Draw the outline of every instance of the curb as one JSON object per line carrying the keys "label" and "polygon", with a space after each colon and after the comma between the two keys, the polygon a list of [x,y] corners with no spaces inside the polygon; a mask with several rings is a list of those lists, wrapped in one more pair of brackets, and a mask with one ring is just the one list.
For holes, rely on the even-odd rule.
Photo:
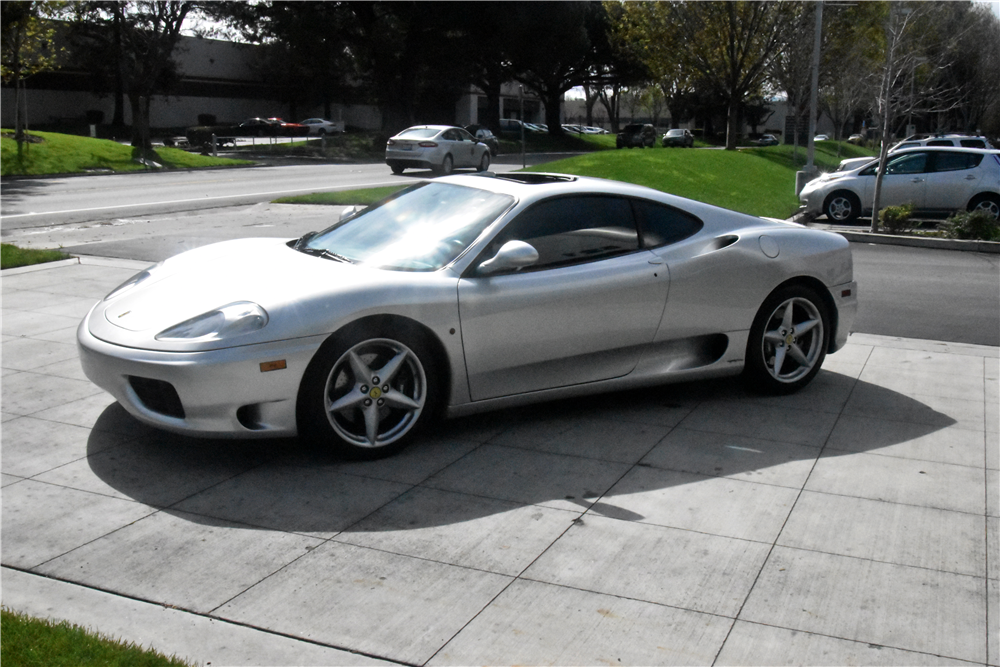
{"label": "curb", "polygon": [[843,236],[852,243],[863,243],[892,245],[938,249],[995,254],[1000,254],[1000,242],[973,240],[947,239],[879,234],[875,234],[868,232],[858,232],[829,229]]}

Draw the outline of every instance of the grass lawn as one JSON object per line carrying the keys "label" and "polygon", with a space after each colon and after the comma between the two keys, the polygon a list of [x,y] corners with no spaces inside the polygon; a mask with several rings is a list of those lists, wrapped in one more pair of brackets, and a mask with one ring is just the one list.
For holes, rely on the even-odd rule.
{"label": "grass lawn", "polygon": [[15,268],[65,259],[69,256],[57,250],[43,250],[23,249],[13,245],[4,243],[0,245],[0,269]]}
{"label": "grass lawn", "polygon": [[143,649],[134,644],[113,639],[89,632],[78,626],[67,623],[55,623],[30,617],[4,609],[0,621],[0,646],[4,667],[66,667],[82,665],[100,665],[108,667],[189,667],[189,664],[176,658],[169,658],[157,652]]}
{"label": "grass lawn", "polygon": [[[794,191],[796,171],[805,163],[805,149],[801,147],[793,157],[793,146],[781,146],[745,148],[737,151],[651,148],[596,152],[528,168],[527,171],[554,172],[597,177],[634,183],[677,195],[757,216],[787,218],[797,210],[799,203]],[[841,146],[841,157],[837,157],[836,142],[822,142],[816,146],[815,162],[820,169],[827,171],[834,170],[841,159],[870,154],[862,149],[848,145]]]}
{"label": "grass lawn", "polygon": [[274,203],[303,204],[332,205],[357,205],[368,206],[410,185],[406,185],[381,187],[347,191],[317,193],[299,196],[281,198],[274,200]]}
{"label": "grass lawn", "polygon": [[[38,139],[19,144],[15,141],[11,130],[4,129],[0,138],[0,175],[34,175],[83,173],[93,170],[109,170],[115,172],[143,171],[147,168],[135,160],[139,153],[132,147],[108,140],[46,132],[29,132],[31,136]],[[178,149],[162,147],[156,150],[153,160],[167,168],[190,168],[246,165],[252,162],[218,158],[191,153]]]}

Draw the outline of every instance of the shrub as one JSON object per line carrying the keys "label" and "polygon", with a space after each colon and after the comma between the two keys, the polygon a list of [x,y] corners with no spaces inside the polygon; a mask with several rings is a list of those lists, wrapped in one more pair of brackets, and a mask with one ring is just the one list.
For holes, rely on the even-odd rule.
{"label": "shrub", "polygon": [[961,211],[948,218],[940,227],[947,238],[973,240],[1000,241],[1000,223],[984,210],[976,210],[974,211]]}
{"label": "shrub", "polygon": [[879,214],[879,220],[886,232],[890,234],[898,234],[907,231],[911,228],[910,221],[910,217],[913,211],[913,207],[910,203],[898,206],[890,206],[881,210]]}

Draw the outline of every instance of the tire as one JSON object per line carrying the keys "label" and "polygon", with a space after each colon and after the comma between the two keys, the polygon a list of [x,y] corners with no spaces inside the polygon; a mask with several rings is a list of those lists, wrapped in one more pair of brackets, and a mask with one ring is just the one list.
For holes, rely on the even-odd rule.
{"label": "tire", "polygon": [[405,167],[399,164],[390,164],[389,166],[394,174],[402,174],[405,169]]}
{"label": "tire", "polygon": [[490,165],[490,154],[488,151],[484,153],[479,165],[478,170],[480,172],[484,172],[488,170]]}
{"label": "tire", "polygon": [[838,191],[831,194],[826,200],[824,204],[824,212],[829,220],[835,222],[851,222],[859,217],[861,210],[861,204],[859,199],[854,193],[846,191]]}
{"label": "tire", "polygon": [[1000,197],[989,193],[978,195],[971,200],[968,207],[969,211],[983,210],[990,214],[996,220],[1000,220]]}
{"label": "tire", "polygon": [[445,156],[440,166],[434,169],[437,174],[446,176],[452,173],[453,169],[453,159],[450,154]]}
{"label": "tire", "polygon": [[303,435],[313,443],[354,459],[377,459],[393,454],[404,448],[435,414],[439,395],[437,370],[434,358],[422,337],[405,328],[391,331],[361,325],[344,334],[338,334],[321,347],[306,373],[298,396]]}
{"label": "tire", "polygon": [[818,372],[825,358],[829,343],[830,329],[830,318],[826,304],[812,289],[802,286],[789,286],[775,291],[763,303],[752,325],[747,345],[744,379],[751,389],[771,394],[786,394],[795,392],[809,384]]}

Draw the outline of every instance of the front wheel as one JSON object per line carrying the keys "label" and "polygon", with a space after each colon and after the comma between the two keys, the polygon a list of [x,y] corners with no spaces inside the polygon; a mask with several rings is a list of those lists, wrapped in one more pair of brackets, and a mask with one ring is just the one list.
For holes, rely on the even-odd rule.
{"label": "front wheel", "polygon": [[390,455],[402,449],[432,416],[436,408],[438,379],[432,356],[420,337],[407,331],[389,332],[361,329],[322,347],[304,379],[299,398],[303,419],[303,431],[311,440],[330,447],[352,458],[373,459]]}
{"label": "front wheel", "polygon": [[488,171],[490,164],[490,154],[487,150],[483,155],[478,168],[478,171],[483,172]]}
{"label": "front wheel", "polygon": [[1000,198],[995,195],[988,194],[984,194],[973,198],[968,207],[969,211],[984,211],[995,220],[1000,220]]}
{"label": "front wheel", "polygon": [[828,219],[835,222],[850,222],[856,219],[860,215],[861,209],[860,201],[857,196],[850,192],[836,192],[828,197],[824,205],[824,211]]}
{"label": "front wheel", "polygon": [[795,392],[807,385],[819,371],[827,351],[830,333],[829,315],[825,304],[815,292],[807,287],[792,286],[777,290],[764,301],[752,325],[747,345],[744,378],[752,388],[768,393],[783,394]]}

